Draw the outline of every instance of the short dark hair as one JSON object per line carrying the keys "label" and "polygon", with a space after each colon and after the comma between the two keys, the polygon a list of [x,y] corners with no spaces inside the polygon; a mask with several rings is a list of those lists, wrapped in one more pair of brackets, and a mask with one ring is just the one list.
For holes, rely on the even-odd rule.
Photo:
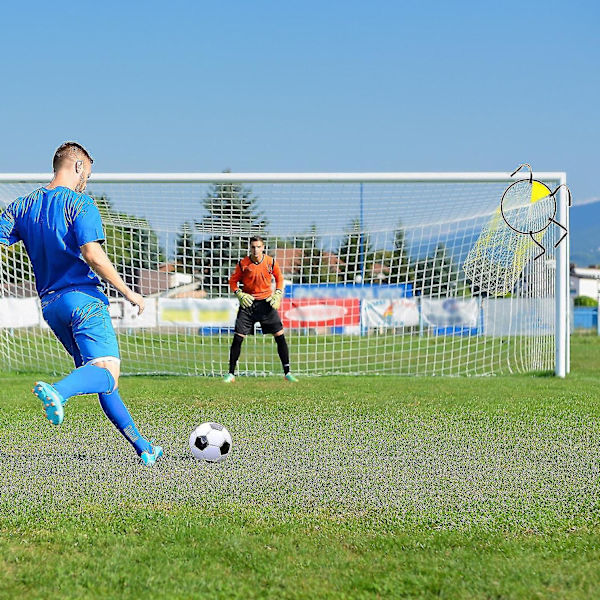
{"label": "short dark hair", "polygon": [[55,152],[53,159],[53,171],[57,172],[62,166],[67,159],[80,160],[87,158],[93,165],[93,159],[87,150],[79,143],[73,141],[69,141],[60,145]]}
{"label": "short dark hair", "polygon": [[249,241],[250,245],[253,242],[260,242],[264,245],[263,246],[265,245],[264,239],[260,236],[259,236],[255,235],[257,236],[252,236]]}

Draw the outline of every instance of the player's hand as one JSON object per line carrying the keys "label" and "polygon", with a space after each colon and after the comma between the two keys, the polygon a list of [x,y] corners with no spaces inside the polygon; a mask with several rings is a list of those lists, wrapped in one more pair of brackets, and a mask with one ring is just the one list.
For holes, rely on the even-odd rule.
{"label": "player's hand", "polygon": [[131,291],[126,295],[126,299],[134,306],[138,306],[138,315],[141,315],[143,313],[145,306],[145,301],[143,296],[137,293]]}
{"label": "player's hand", "polygon": [[282,290],[276,289],[274,293],[265,300],[276,310],[278,310],[280,306],[281,302],[282,294]]}
{"label": "player's hand", "polygon": [[243,292],[243,291],[239,289],[235,291],[235,293],[242,308],[248,308],[252,306],[254,299],[252,295]]}

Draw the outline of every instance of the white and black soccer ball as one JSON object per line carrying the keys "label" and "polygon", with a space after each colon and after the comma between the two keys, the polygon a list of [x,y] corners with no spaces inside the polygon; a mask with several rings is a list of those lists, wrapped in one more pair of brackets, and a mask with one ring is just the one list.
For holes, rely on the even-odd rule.
{"label": "white and black soccer ball", "polygon": [[221,462],[226,458],[231,450],[232,444],[232,439],[228,430],[223,426],[217,423],[212,422],[208,422],[200,425],[191,433],[189,441],[190,448],[193,456],[198,459],[210,462]]}

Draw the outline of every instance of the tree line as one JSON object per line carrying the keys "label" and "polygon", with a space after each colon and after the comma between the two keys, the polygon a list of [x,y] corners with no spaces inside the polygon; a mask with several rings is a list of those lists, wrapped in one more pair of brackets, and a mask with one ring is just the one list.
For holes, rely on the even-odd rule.
{"label": "tree line", "polygon": [[444,245],[440,243],[424,258],[412,260],[401,223],[394,234],[393,248],[388,250],[374,249],[369,234],[361,230],[359,219],[352,219],[335,250],[325,251],[315,223],[306,232],[289,238],[270,236],[268,230],[268,220],[259,209],[258,200],[249,187],[235,183],[217,183],[210,188],[203,201],[206,216],[197,221],[184,223],[178,235],[175,248],[175,260],[178,271],[192,275],[210,295],[227,295],[228,279],[237,262],[248,253],[248,238],[257,234],[266,240],[267,248],[285,248],[294,268],[284,274],[295,283],[327,283],[350,284],[373,283],[410,284],[416,295],[446,295],[458,292],[459,269]]}
{"label": "tree line", "polygon": [[[248,252],[248,238],[254,234],[265,238],[268,248],[286,248],[294,257],[293,270],[284,274],[295,283],[313,284],[320,283],[357,284],[368,283],[410,284],[417,295],[446,295],[456,291],[459,270],[443,244],[439,244],[424,258],[412,260],[401,223],[396,228],[392,247],[386,250],[373,248],[371,235],[361,230],[359,219],[352,220],[335,248],[327,252],[315,224],[311,225],[305,233],[288,238],[270,236],[268,230],[268,221],[259,207],[257,197],[248,186],[236,183],[225,182],[212,185],[203,200],[204,216],[200,220],[184,223],[177,235],[174,252],[177,272],[190,274],[209,295],[226,295],[229,277],[236,264]],[[148,220],[116,210],[107,195],[93,196],[103,219],[106,240],[105,248],[110,259],[129,285],[135,286],[140,269],[156,270],[166,259],[166,253]],[[4,281],[12,283],[31,281],[33,277],[26,252],[20,243],[2,252]]]}
{"label": "tree line", "polygon": [[[158,236],[146,219],[115,210],[111,200],[105,195],[93,197],[102,217],[105,239],[104,248],[108,256],[128,285],[135,286],[140,269],[157,269],[165,260],[165,254],[159,243]],[[23,244],[19,243],[4,249],[0,255],[3,267],[2,278],[4,282],[17,285],[35,280],[30,262]]]}

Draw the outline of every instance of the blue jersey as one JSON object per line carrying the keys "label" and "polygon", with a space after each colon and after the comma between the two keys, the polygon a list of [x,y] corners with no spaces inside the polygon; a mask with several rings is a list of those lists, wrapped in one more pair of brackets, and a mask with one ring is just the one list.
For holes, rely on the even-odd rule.
{"label": "blue jersey", "polygon": [[54,189],[39,188],[27,196],[19,198],[10,204],[0,216],[0,243],[8,245],[23,241],[34,270],[37,292],[42,300],[58,292],[80,289],[81,287],[100,286],[102,282],[82,258],[80,247],[86,243],[105,240],[100,213],[94,201],[90,196],[72,191],[71,189],[60,186]]}

